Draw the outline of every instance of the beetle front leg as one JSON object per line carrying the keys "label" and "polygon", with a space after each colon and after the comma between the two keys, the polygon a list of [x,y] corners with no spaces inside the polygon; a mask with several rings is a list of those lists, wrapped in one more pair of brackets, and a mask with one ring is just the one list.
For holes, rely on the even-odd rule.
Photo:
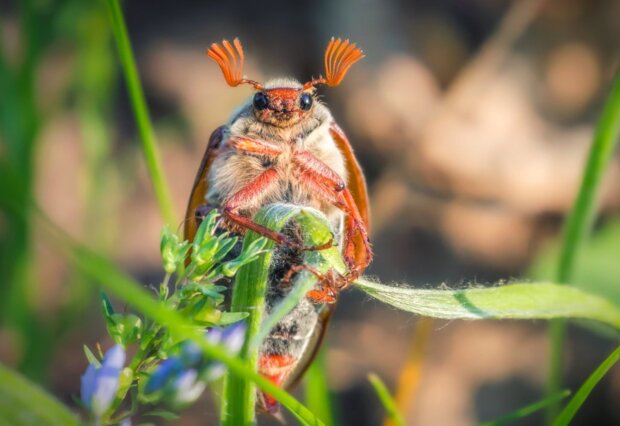
{"label": "beetle front leg", "polygon": [[265,141],[242,136],[233,136],[227,142],[227,144],[239,152],[272,158],[275,158],[281,154],[282,150],[278,145]]}
{"label": "beetle front leg", "polygon": [[[367,230],[350,192],[346,187],[341,177],[314,155],[306,151],[301,151],[296,154],[293,160],[300,170],[300,174],[305,185],[309,187],[317,194],[347,214],[344,243],[344,256],[352,274],[358,274],[369,265],[372,259],[372,251],[369,244]],[[357,246],[361,243],[364,247],[364,256],[361,260],[356,254]],[[358,234],[360,242],[355,241]]]}
{"label": "beetle front leg", "polygon": [[257,223],[251,219],[238,213],[245,207],[250,206],[260,201],[264,194],[272,189],[277,183],[280,178],[277,171],[273,168],[269,168],[225,201],[222,206],[222,214],[233,224],[245,229],[249,229],[280,244],[285,245],[293,249],[301,251],[310,251],[326,249],[332,246],[331,240],[325,244],[313,247],[306,247],[302,244],[278,232]]}
{"label": "beetle front leg", "polygon": [[225,201],[222,206],[222,214],[229,220],[240,227],[251,230],[278,243],[295,246],[296,244],[284,235],[255,222],[251,219],[239,214],[240,210],[259,201],[265,193],[272,189],[276,185],[279,178],[277,171],[271,167],[265,171]]}

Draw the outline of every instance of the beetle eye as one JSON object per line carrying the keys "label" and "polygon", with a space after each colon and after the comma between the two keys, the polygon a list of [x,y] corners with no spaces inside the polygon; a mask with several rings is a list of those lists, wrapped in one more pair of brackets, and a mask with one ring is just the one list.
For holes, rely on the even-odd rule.
{"label": "beetle eye", "polygon": [[258,92],[254,95],[253,102],[253,106],[258,110],[262,110],[266,109],[269,105],[269,101],[266,95],[262,92]]}
{"label": "beetle eye", "polygon": [[302,93],[299,100],[301,109],[306,111],[310,109],[312,105],[313,99],[312,101],[312,96],[308,93]]}

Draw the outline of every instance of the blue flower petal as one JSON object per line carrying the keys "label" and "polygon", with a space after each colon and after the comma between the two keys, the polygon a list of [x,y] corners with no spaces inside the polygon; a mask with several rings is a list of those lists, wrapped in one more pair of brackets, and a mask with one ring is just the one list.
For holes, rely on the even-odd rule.
{"label": "blue flower petal", "polygon": [[198,371],[195,369],[190,369],[183,372],[174,382],[171,390],[173,394],[172,402],[176,405],[186,405],[191,403],[198,399],[206,387],[206,383],[204,381],[198,380]]}
{"label": "blue flower petal", "polygon": [[162,362],[151,375],[145,388],[145,393],[147,394],[155,392],[163,388],[166,384],[183,371],[184,367],[183,363],[179,357],[170,357]]}
{"label": "blue flower petal", "polygon": [[102,362],[102,366],[98,368],[94,365],[90,364],[81,379],[81,398],[85,406],[91,410],[97,417],[101,417],[110,406],[114,399],[119,385],[119,377],[125,361],[125,352],[123,346],[117,345],[107,351]]}
{"label": "blue flower petal", "polygon": [[215,345],[220,344],[222,339],[223,333],[223,328],[219,327],[214,327],[207,330],[206,335],[207,341],[211,344]]}
{"label": "blue flower petal", "polygon": [[92,396],[94,392],[95,388],[95,384],[97,369],[95,365],[89,364],[85,372],[81,377],[81,388],[80,386],[81,399],[83,403],[86,407],[90,409]]}
{"label": "blue flower petal", "polygon": [[245,336],[247,325],[243,322],[239,322],[228,327],[223,330],[222,339],[221,343],[226,347],[231,354],[236,355],[241,349],[245,340]]}
{"label": "blue flower petal", "polygon": [[216,380],[220,378],[225,374],[226,370],[226,366],[219,362],[210,362],[205,368],[201,376],[208,382]]}
{"label": "blue flower petal", "polygon": [[109,349],[106,353],[102,362],[102,367],[110,367],[119,369],[119,370],[123,368],[125,361],[126,356],[124,348],[120,345],[116,345]]}
{"label": "blue flower petal", "polygon": [[120,369],[102,366],[102,368],[98,370],[95,391],[92,397],[91,409],[94,414],[99,417],[103,415],[113,402],[119,386],[119,381]]}

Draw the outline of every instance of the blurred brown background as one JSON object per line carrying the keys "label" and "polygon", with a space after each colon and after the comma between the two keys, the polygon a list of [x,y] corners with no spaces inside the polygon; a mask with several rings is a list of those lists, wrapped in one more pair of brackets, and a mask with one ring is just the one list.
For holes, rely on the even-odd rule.
{"label": "blurred brown background", "polygon": [[[374,260],[368,272],[382,279],[431,287],[508,280],[525,275],[543,248],[557,237],[565,213],[572,204],[595,123],[611,81],[620,64],[620,3],[616,0],[479,0],[429,1],[379,0],[239,2],[130,0],[123,5],[179,218],[211,130],[226,121],[232,109],[250,95],[250,88],[230,89],[204,51],[211,42],[238,36],[244,44],[247,58],[245,75],[257,80],[288,74],[303,81],[322,72],[322,52],[331,35],[351,38],[364,48],[366,58],[354,67],[340,87],[319,89],[340,124],[347,133],[366,172],[372,199]],[[38,136],[36,197],[52,218],[76,236],[108,254],[144,283],[156,283],[160,276],[159,235],[162,224],[140,152],[134,123],[102,10],[103,21],[95,14],[63,17],[65,25],[75,25],[84,35],[102,34],[101,55],[91,57],[63,39],[48,50],[37,73],[37,100],[48,117]],[[543,397],[548,349],[544,322],[435,322],[418,395],[407,410],[408,425],[469,425],[501,415]],[[378,425],[383,411],[365,376],[374,370],[393,388],[407,355],[416,317],[385,307],[352,290],[342,296],[327,339],[329,380],[344,425]],[[82,343],[107,342],[94,293],[76,306],[72,322],[50,338],[49,368],[40,374],[65,402],[78,392],[79,376],[87,364],[81,352]],[[45,321],[54,321],[85,287],[48,243],[36,242],[37,282],[29,296],[34,311]],[[567,346],[567,386],[574,390],[613,347],[613,342],[581,328],[572,328]],[[620,424],[620,369],[616,368],[600,385],[579,414],[575,424]],[[89,120],[79,100],[89,81],[75,85],[90,67],[101,69],[102,120]],[[620,162],[616,159],[606,176],[600,207],[606,221],[620,212]],[[8,4],[1,15],[3,46],[9,57],[19,55],[18,7]],[[23,337],[7,326],[0,328],[0,361],[17,366],[24,355]],[[215,410],[201,401],[173,425],[216,424]],[[519,424],[540,424],[542,417],[532,416]]]}

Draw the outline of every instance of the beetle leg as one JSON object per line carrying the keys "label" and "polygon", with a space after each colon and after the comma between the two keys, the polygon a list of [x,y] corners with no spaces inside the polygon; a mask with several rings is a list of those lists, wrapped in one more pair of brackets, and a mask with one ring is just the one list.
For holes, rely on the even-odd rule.
{"label": "beetle leg", "polygon": [[[372,260],[372,253],[368,239],[367,231],[358,209],[351,194],[340,177],[328,166],[315,156],[307,151],[301,151],[296,154],[292,161],[301,169],[302,182],[312,188],[315,192],[347,214],[347,218],[345,234],[344,255],[349,267],[359,271],[364,269]],[[365,251],[365,258],[359,262],[355,260],[356,241],[355,236],[357,232]]]}
{"label": "beetle leg", "polygon": [[284,244],[295,247],[297,244],[282,234],[257,223],[251,219],[239,214],[239,210],[246,206],[250,205],[259,200],[263,194],[272,188],[277,182],[279,177],[277,171],[273,168],[269,168],[262,173],[244,187],[238,191],[225,201],[222,206],[222,212],[225,217],[235,224],[247,229],[251,230],[280,244]]}
{"label": "beetle leg", "polygon": [[318,246],[312,247],[305,247],[300,243],[278,232],[259,224],[247,217],[239,214],[239,211],[245,207],[251,205],[260,199],[264,193],[270,190],[277,182],[279,178],[278,172],[273,168],[269,168],[262,173],[244,187],[238,191],[225,201],[222,206],[222,214],[235,225],[251,230],[278,243],[300,251],[320,250],[331,247],[332,240]]}
{"label": "beetle leg", "polygon": [[310,152],[306,151],[297,151],[293,158],[293,162],[299,167],[311,174],[317,179],[325,185],[329,187],[336,192],[342,192],[346,187],[344,180],[326,164]]}
{"label": "beetle leg", "polygon": [[281,284],[284,285],[289,286],[294,275],[304,270],[309,272],[316,276],[319,282],[319,288],[310,290],[306,295],[313,303],[335,303],[337,292],[336,279],[337,275],[331,270],[325,274],[322,273],[312,266],[305,264],[297,264],[291,266],[281,280]]}
{"label": "beetle leg", "polygon": [[[314,192],[347,214],[345,225],[344,246],[343,254],[348,266],[352,270],[364,270],[372,260],[372,251],[368,239],[366,228],[357,210],[350,193],[346,188],[341,192],[335,192],[326,186],[309,171],[301,171],[302,180],[306,186],[311,188]],[[365,255],[361,261],[356,261],[355,255],[358,242],[355,237],[358,236],[364,247]]]}
{"label": "beetle leg", "polygon": [[226,143],[239,152],[275,158],[282,153],[282,149],[278,145],[264,141],[240,136],[236,136],[230,138]]}

